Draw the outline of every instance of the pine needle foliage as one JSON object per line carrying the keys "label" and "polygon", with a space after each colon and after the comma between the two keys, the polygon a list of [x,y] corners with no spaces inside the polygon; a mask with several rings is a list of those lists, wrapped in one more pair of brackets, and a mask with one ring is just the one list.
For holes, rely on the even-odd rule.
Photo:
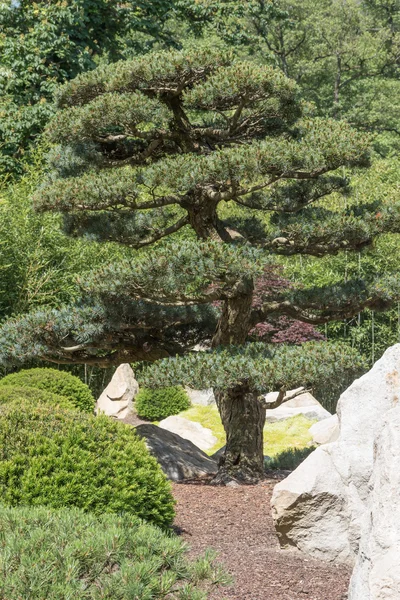
{"label": "pine needle foliage", "polygon": [[[5,323],[0,332],[1,361],[18,364],[30,358],[103,365],[132,361],[152,361],[186,353],[205,340],[212,351],[192,354],[155,366],[152,386],[188,384],[205,376],[208,385],[223,390],[247,389],[242,400],[276,385],[295,387],[321,380],[313,361],[342,360],[329,348],[272,351],[261,344],[246,345],[249,335],[260,324],[283,317],[315,326],[352,315],[366,307],[381,311],[400,298],[398,278],[360,279],[333,286],[308,288],[266,285],[278,256],[308,255],[322,257],[344,251],[362,251],[382,232],[400,232],[400,203],[374,199],[367,203],[348,202],[350,170],[368,168],[371,138],[342,121],[314,116],[311,107],[301,99],[298,87],[279,70],[235,57],[232,51],[218,44],[211,46],[199,42],[180,51],[156,52],[135,59],[104,65],[67,83],[59,90],[56,100],[59,111],[48,127],[47,136],[53,145],[48,178],[34,195],[36,210],[62,212],[68,234],[117,243],[136,251],[130,260],[108,266],[81,282],[82,300],[78,305],[24,316]],[[359,360],[339,347],[346,365],[353,364],[353,374],[359,372]],[[234,423],[226,411],[224,427]],[[339,200],[329,203],[332,192]],[[236,455],[245,456],[241,447]]]}
{"label": "pine needle foliage", "polygon": [[214,386],[220,389],[230,389],[244,384],[254,391],[260,393],[266,393],[280,388],[293,389],[300,381],[306,386],[314,387],[319,397],[328,381],[331,392],[338,397],[343,390],[342,386],[364,371],[366,366],[366,361],[347,345],[343,343],[332,343],[308,342],[300,346],[283,344],[250,343],[237,347],[221,347],[211,352],[193,353],[159,361],[155,364],[148,367],[138,374],[141,384],[151,387],[185,384],[196,389],[205,389]]}
{"label": "pine needle foliage", "polygon": [[[334,192],[349,194],[348,181],[339,167],[367,167],[370,138],[339,121],[314,117],[301,99],[296,84],[277,69],[236,59],[230,49],[198,43],[181,51],[160,52],[100,67],[65,84],[56,95],[59,111],[48,127],[47,137],[54,145],[50,159],[51,176],[38,190],[34,199],[38,210],[62,212],[67,232],[118,243],[137,250],[152,245],[152,252],[108,266],[81,282],[82,302],[68,309],[42,311],[7,322],[1,330],[2,362],[21,363],[28,358],[99,364],[129,360],[152,360],[185,351],[205,337],[211,337],[227,306],[253,294],[254,284],[272,263],[274,255],[307,254],[320,257],[344,250],[359,250],[371,244],[378,233],[400,230],[399,205],[380,206],[375,202],[337,211],[322,202]],[[247,310],[241,335],[219,332],[212,344],[238,343],[259,323],[281,316],[318,325],[370,306],[380,307],[397,299],[399,285],[394,281],[359,281],[333,289],[282,290]],[[252,216],[251,220],[221,216],[228,205]]]}
{"label": "pine needle foliage", "polygon": [[210,551],[195,561],[188,561],[186,545],[179,539],[131,515],[89,514],[75,508],[56,510],[47,507],[21,508],[10,508],[2,506],[0,510],[0,594],[2,598],[41,600],[77,599],[82,600],[131,600],[135,598],[142,600],[206,600],[209,590],[229,582],[229,578],[215,561],[215,557]]}

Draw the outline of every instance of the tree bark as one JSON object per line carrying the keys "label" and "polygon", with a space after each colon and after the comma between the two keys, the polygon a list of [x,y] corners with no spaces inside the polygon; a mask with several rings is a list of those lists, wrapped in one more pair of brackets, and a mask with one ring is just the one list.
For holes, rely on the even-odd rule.
{"label": "tree bark", "polygon": [[215,347],[222,345],[241,345],[246,342],[251,325],[253,283],[249,281],[247,284],[250,288],[247,292],[224,302],[220,319],[215,333],[213,337],[212,345]]}
{"label": "tree bark", "polygon": [[225,391],[216,391],[215,395],[217,404],[226,434],[226,446],[224,455],[219,460],[219,470],[213,481],[214,484],[226,484],[233,480],[241,483],[254,484],[264,477],[263,438],[263,429],[265,424],[266,410],[264,405],[259,401],[257,393],[253,392],[245,385],[241,385],[237,388]]}
{"label": "tree bark", "polygon": [[[220,459],[218,472],[213,481],[214,484],[225,484],[233,480],[242,483],[256,483],[264,476],[263,451],[263,430],[265,423],[265,406],[259,401],[257,392],[252,391],[247,382],[242,382],[233,389],[225,390],[215,390],[216,402],[226,434],[226,446],[224,456]],[[251,315],[254,284],[251,278],[245,278],[236,285],[238,295],[224,302],[219,323],[212,342],[213,347],[233,345],[241,345],[246,342],[251,325],[250,319]]]}

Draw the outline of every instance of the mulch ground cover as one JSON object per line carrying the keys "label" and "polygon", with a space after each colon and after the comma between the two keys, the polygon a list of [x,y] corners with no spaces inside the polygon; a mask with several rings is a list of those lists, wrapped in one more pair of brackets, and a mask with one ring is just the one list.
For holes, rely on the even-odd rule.
{"label": "mulch ground cover", "polygon": [[204,484],[174,484],[173,491],[177,501],[175,527],[191,548],[193,557],[210,547],[218,551],[219,559],[234,578],[235,582],[231,588],[221,588],[211,596],[212,600],[301,600],[345,600],[351,572],[346,567],[333,566],[313,559],[295,550],[280,550],[270,512],[270,499],[273,487],[277,482],[276,477],[266,480],[255,486],[229,487],[217,487]]}

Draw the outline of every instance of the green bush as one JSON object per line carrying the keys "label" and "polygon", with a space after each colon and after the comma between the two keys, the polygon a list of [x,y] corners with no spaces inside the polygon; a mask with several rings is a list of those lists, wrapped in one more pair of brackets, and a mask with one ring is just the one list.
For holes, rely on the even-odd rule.
{"label": "green bush", "polygon": [[137,413],[140,417],[151,420],[159,420],[186,410],[190,407],[190,401],[188,395],[182,387],[178,386],[156,389],[142,389],[137,396],[135,403]]}
{"label": "green bush", "polygon": [[77,377],[67,372],[49,368],[35,368],[22,371],[8,375],[0,380],[0,386],[7,385],[11,385],[36,388],[48,391],[54,394],[69,398],[76,408],[86,412],[93,412],[95,401],[89,387],[85,384]]}
{"label": "green bush", "polygon": [[278,469],[287,470],[294,470],[315,450],[316,446],[308,446],[310,447],[298,448],[289,448],[285,450],[273,457],[265,460],[265,465],[266,469],[280,470]]}
{"label": "green bush", "polygon": [[207,598],[207,589],[214,583],[225,583],[226,578],[218,565],[213,564],[214,557],[209,554],[192,563],[186,559],[186,547],[179,538],[168,535],[157,528],[131,516],[101,515],[97,517],[74,508],[57,511],[45,507],[29,508],[8,508],[0,507],[0,598],[10,600],[24,599],[35,600],[109,600],[155,600],[167,597],[171,599],[202,600]]}
{"label": "green bush", "polygon": [[0,411],[0,495],[2,503],[8,505],[44,505],[56,508],[75,506],[97,514],[104,512],[128,512],[161,526],[169,525],[174,517],[174,503],[169,484],[155,459],[151,457],[143,441],[139,438],[131,427],[114,421],[105,416],[97,417],[55,407],[26,404],[20,407],[2,407]]}
{"label": "green bush", "polygon": [[47,404],[53,406],[73,410],[77,410],[70,398],[57,395],[47,391],[36,388],[23,387],[8,385],[4,385],[0,387],[0,405],[16,405],[28,403],[37,404]]}

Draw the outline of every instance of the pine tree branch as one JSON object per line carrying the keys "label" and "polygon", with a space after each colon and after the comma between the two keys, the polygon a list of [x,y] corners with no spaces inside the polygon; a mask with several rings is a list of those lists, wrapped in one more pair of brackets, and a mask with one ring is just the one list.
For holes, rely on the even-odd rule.
{"label": "pine tree branch", "polygon": [[286,402],[290,400],[295,398],[300,395],[311,391],[311,389],[306,389],[305,387],[301,387],[294,390],[289,395],[287,392],[287,388],[284,386],[280,388],[276,399],[272,401],[267,401],[263,395],[259,397],[260,402],[265,406],[265,408],[269,410],[277,408]]}
{"label": "pine tree branch", "polygon": [[139,242],[135,243],[129,242],[129,240],[126,242],[121,242],[122,244],[132,248],[137,249],[150,245],[176,232],[185,226],[189,224],[189,217],[186,215],[174,224],[143,240]]}

